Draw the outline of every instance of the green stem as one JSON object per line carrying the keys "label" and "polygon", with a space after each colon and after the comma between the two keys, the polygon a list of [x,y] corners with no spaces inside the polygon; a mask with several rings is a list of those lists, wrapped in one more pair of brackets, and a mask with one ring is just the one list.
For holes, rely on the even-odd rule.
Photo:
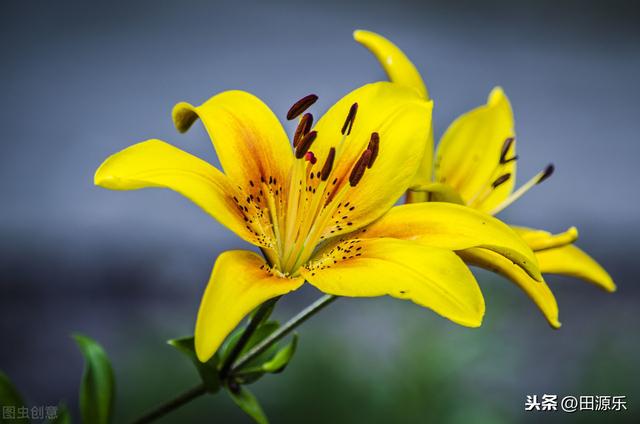
{"label": "green stem", "polygon": [[337,296],[329,295],[325,295],[310,305],[288,321],[282,326],[251,349],[234,363],[229,374],[232,374],[237,371],[252,360],[265,351],[271,346],[283,338],[313,315],[338,298]]}
{"label": "green stem", "polygon": [[[235,360],[265,315],[278,298],[263,303],[253,316],[234,349],[228,357],[220,371],[221,379],[228,377],[280,340],[313,315],[338,298],[332,295],[325,295],[310,305],[288,321],[281,327],[250,350],[236,361]],[[144,424],[152,422],[157,419],[206,393],[206,387],[201,383],[172,399],[161,404],[143,416],[133,422],[133,424]]]}
{"label": "green stem", "polygon": [[150,423],[170,412],[206,393],[206,387],[202,384],[200,384],[180,394],[174,398],[165,402],[133,422],[132,424],[145,424]]}

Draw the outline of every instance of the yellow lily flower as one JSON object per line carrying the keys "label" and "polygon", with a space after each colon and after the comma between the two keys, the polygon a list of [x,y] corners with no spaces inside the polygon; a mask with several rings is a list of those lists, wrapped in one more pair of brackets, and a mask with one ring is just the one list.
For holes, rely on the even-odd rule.
{"label": "yellow lily flower", "polygon": [[[424,157],[419,173],[407,195],[407,203],[435,201],[451,202],[468,206],[493,215],[497,214],[519,198],[532,187],[542,182],[553,173],[553,165],[548,166],[515,191],[516,164],[514,118],[510,103],[502,89],[498,87],[492,90],[485,104],[457,118],[444,133],[436,151],[435,165],[433,165],[433,131],[426,137],[427,153]],[[542,273],[566,275],[580,278],[612,293],[617,288],[608,273],[591,257],[573,244],[579,234],[574,226],[563,233],[555,235],[545,231],[515,226],[513,228],[534,251]],[[522,288],[538,306],[553,327],[559,327],[557,302],[546,283],[535,281],[503,257],[481,247],[456,252],[467,262],[502,274]],[[376,33],[360,30],[354,32],[354,38],[372,52],[385,70],[390,80],[413,88],[425,98],[429,99],[428,92],[420,74],[405,54],[389,40]]]}
{"label": "yellow lily flower", "polygon": [[[456,254],[455,250],[479,248],[496,254],[534,278],[541,279],[533,252],[513,230],[493,217],[459,205],[428,203],[392,207],[408,188],[424,154],[424,139],[430,131],[432,104],[411,88],[383,81],[356,89],[331,107],[312,130],[313,115],[304,113],[293,136],[293,152],[284,128],[273,113],[259,98],[242,91],[222,92],[197,107],[181,102],[173,108],[173,120],[178,131],[185,132],[198,118],[204,123],[225,172],[161,140],[148,140],[125,149],[108,158],[95,173],[95,184],[119,191],[161,186],[181,193],[243,239],[260,248],[266,260],[251,251],[231,250],[218,256],[201,302],[195,329],[195,348],[201,362],[211,357],[231,330],[257,305],[298,288],[306,281],[325,293],[343,296],[390,296],[413,301],[461,325],[479,327],[484,313],[484,299],[471,272]],[[287,117],[295,120],[318,98],[310,95],[293,105]]]}

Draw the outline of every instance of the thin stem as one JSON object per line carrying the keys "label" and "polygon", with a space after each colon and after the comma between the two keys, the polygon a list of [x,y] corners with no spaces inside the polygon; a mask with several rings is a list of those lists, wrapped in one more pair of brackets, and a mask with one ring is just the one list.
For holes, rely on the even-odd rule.
{"label": "thin stem", "polygon": [[[221,378],[231,375],[280,340],[313,315],[338,298],[332,295],[325,295],[317,300],[288,321],[281,327],[250,350],[236,361],[235,360],[250,337],[271,307],[276,302],[277,298],[268,301],[261,305],[252,318],[237,344],[238,348],[233,350],[227,360],[226,374],[223,375],[224,365],[220,372]],[[204,384],[199,384],[174,398],[160,405],[132,423],[133,424],[144,424],[149,423],[178,408],[207,392]]]}
{"label": "thin stem", "polygon": [[306,308],[300,312],[281,327],[255,346],[233,364],[230,374],[234,373],[266,350],[275,343],[283,338],[313,315],[337,299],[337,296],[331,295],[325,295],[317,300]]}
{"label": "thin stem", "polygon": [[202,384],[200,384],[180,394],[174,398],[162,404],[136,420],[131,424],[143,424],[150,423],[168,413],[206,393],[206,387]]}
{"label": "thin stem", "polygon": [[262,304],[251,318],[247,326],[241,335],[239,340],[234,346],[232,350],[227,357],[220,370],[220,380],[224,380],[228,375],[234,362],[259,325],[272,308],[279,298],[279,297],[271,299]]}

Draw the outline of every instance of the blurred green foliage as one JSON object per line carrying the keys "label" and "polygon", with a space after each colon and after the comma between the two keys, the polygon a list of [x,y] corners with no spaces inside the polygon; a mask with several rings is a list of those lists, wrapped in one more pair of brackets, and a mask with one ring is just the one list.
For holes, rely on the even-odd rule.
{"label": "blurred green foliage", "polygon": [[[452,324],[421,308],[391,299],[340,300],[299,329],[300,337],[295,356],[283,374],[266,376],[250,388],[272,423],[424,423],[535,423],[543,419],[550,422],[640,422],[633,401],[640,398],[638,383],[632,376],[640,371],[640,367],[633,354],[638,348],[637,339],[624,340],[598,331],[595,325],[579,338],[571,325],[560,331],[551,330],[539,313],[515,287],[497,281],[494,285],[483,282],[487,290],[488,314],[481,329],[466,329]],[[174,353],[158,349],[158,345],[142,346],[123,363],[119,373],[124,380],[117,423],[132,417],[198,382],[198,376],[187,361],[176,361]],[[546,393],[565,395],[597,394],[626,395],[631,409],[625,413],[533,413],[524,411],[525,395]],[[214,422],[252,423],[228,397],[219,395],[202,397],[162,419],[160,423],[203,422],[205,416]],[[286,306],[274,313],[284,320],[301,307]],[[555,351],[559,352],[576,351],[575,356],[562,356]],[[145,366],[136,366],[143,357]]]}

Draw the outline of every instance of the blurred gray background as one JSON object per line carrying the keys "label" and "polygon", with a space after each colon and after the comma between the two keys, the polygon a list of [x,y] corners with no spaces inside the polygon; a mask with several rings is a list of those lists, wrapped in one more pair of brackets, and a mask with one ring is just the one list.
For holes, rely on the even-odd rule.
{"label": "blurred gray background", "polygon": [[[273,422],[536,422],[542,418],[560,422],[638,422],[640,406],[638,318],[640,303],[636,274],[640,234],[637,184],[639,175],[640,14],[635,2],[620,1],[348,2],[101,2],[24,0],[0,3],[0,111],[0,368],[12,378],[31,405],[52,405],[63,399],[74,409],[83,362],[69,335],[77,330],[101,341],[111,356],[118,379],[117,422],[123,422],[196,382],[196,372],[163,341],[192,332],[197,306],[215,258],[223,250],[247,246],[186,200],[169,191],[110,192],[93,186],[93,172],[106,156],[146,138],[161,138],[215,163],[213,151],[203,129],[197,125],[188,135],[177,135],[169,111],[178,100],[200,103],[219,91],[238,88],[257,94],[282,118],[293,101],[311,92],[319,94],[321,110],[358,85],[385,77],[374,58],[351,38],[352,29],[362,28],[381,32],[402,47],[422,72],[436,104],[434,119],[438,136],[457,115],[484,102],[492,86],[501,85],[510,97],[516,114],[521,182],[552,161],[558,173],[503,214],[506,221],[558,232],[574,224],[580,229],[579,245],[599,259],[619,284],[613,296],[577,280],[550,278],[560,306],[562,330],[552,331],[530,301],[510,283],[486,273],[477,273],[488,305],[484,326],[476,331],[458,327],[415,305],[391,299],[341,299],[302,328],[298,354],[284,374],[263,379],[254,389]],[[626,394],[630,411],[605,416],[601,413],[524,413],[526,394]],[[202,398],[161,422],[249,422],[224,396]],[[320,294],[309,287],[281,301],[276,314],[284,320]]]}

